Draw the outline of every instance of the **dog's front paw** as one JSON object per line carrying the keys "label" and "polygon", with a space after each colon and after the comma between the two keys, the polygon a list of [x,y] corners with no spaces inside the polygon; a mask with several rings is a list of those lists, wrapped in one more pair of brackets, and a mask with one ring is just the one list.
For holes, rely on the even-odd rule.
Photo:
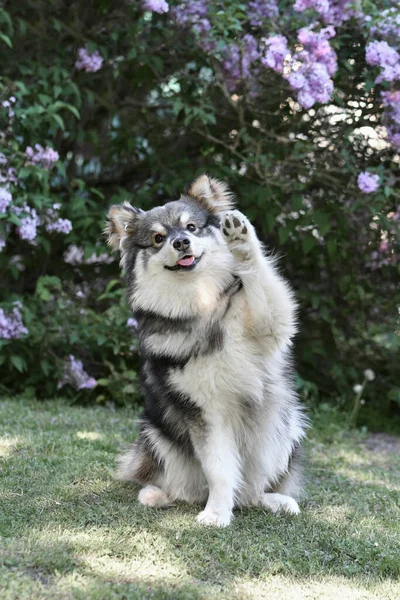
{"label": "dog's front paw", "polygon": [[253,227],[245,216],[237,210],[227,211],[222,219],[221,226],[222,234],[233,256],[240,262],[245,261],[251,258],[255,251]]}
{"label": "dog's front paw", "polygon": [[231,521],[232,515],[231,511],[223,511],[212,509],[207,509],[207,508],[199,513],[196,519],[198,522],[204,525],[209,525],[219,527],[225,527],[229,525]]}
{"label": "dog's front paw", "polygon": [[221,223],[221,227],[224,238],[228,243],[239,241],[247,241],[249,236],[250,228],[250,224],[247,218],[240,212],[236,210],[226,212]]}

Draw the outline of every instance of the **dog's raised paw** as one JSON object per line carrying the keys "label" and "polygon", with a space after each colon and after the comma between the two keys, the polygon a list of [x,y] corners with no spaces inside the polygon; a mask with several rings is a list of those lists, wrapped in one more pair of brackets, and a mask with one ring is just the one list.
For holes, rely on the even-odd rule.
{"label": "dog's raised paw", "polygon": [[222,234],[227,242],[241,241],[245,241],[248,239],[250,226],[248,219],[239,211],[233,210],[226,212],[222,219],[221,226]]}
{"label": "dog's raised paw", "polygon": [[231,515],[230,511],[226,511],[222,512],[210,509],[206,509],[199,513],[196,519],[198,523],[205,525],[219,527],[226,527],[230,524],[231,520]]}

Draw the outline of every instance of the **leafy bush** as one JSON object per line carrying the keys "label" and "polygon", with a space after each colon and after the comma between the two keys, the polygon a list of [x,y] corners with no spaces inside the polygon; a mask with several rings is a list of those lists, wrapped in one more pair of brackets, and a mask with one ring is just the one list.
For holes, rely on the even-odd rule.
{"label": "leafy bush", "polygon": [[281,266],[296,288],[301,305],[301,332],[296,343],[299,387],[312,402],[330,399],[350,407],[354,398],[353,385],[361,382],[366,368],[375,370],[376,380],[366,388],[367,397],[388,411],[400,403],[398,359],[399,337],[395,334],[399,268],[400,32],[399,11],[390,0],[354,2],[344,0],[216,1],[167,2],[163,0],[70,2],[22,0],[0,9],[1,109],[0,269],[4,302],[0,314],[1,385],[7,390],[49,396],[62,384],[64,391],[99,401],[133,402],[138,400],[136,334],[125,301],[117,260],[110,257],[101,234],[107,205],[127,199],[146,209],[175,197],[198,174],[204,171],[229,181],[239,200],[239,206],[252,220],[269,248],[282,254]]}

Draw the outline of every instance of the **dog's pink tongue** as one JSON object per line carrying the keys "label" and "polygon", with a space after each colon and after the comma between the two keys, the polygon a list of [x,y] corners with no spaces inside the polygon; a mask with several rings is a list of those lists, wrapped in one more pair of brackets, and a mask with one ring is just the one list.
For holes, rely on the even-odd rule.
{"label": "dog's pink tongue", "polygon": [[193,264],[195,260],[194,256],[186,256],[188,257],[183,257],[183,258],[179,260],[177,264],[181,265],[182,266],[189,266]]}

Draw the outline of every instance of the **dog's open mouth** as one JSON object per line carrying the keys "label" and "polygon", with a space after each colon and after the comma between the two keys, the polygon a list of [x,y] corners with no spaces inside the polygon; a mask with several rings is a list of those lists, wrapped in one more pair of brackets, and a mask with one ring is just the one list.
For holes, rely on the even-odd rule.
{"label": "dog's open mouth", "polygon": [[184,257],[180,258],[174,266],[169,266],[165,265],[165,268],[172,271],[179,271],[177,270],[188,271],[193,270],[203,256],[201,254],[198,258],[192,255],[185,255]]}

